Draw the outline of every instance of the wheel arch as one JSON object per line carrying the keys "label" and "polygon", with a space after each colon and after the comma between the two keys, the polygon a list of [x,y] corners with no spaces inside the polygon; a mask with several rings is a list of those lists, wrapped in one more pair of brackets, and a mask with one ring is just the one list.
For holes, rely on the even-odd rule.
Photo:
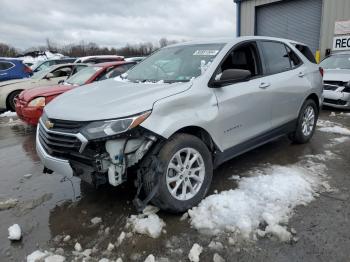
{"label": "wheel arch", "polygon": [[320,106],[321,108],[320,101],[320,100],[317,94],[316,93],[312,93],[310,94],[306,97],[306,98],[304,102],[305,102],[305,101],[310,99],[314,101],[317,107],[318,113],[320,110]]}
{"label": "wheel arch", "polygon": [[14,89],[16,90],[11,90],[13,91],[9,92],[6,98],[6,108],[7,110],[11,110],[10,102],[9,99],[12,94],[16,92],[22,93],[21,92],[25,89]]}

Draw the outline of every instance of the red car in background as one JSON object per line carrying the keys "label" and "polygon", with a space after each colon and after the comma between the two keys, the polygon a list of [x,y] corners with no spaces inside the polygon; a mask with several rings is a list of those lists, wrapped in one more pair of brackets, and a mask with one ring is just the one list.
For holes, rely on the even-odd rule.
{"label": "red car in background", "polygon": [[136,62],[117,61],[119,62],[109,62],[92,65],[81,70],[69,78],[63,83],[56,86],[32,88],[21,92],[16,100],[16,112],[19,118],[30,125],[37,125],[38,121],[42,114],[44,106],[59,95],[76,87],[98,81],[107,79],[121,75],[136,64]]}

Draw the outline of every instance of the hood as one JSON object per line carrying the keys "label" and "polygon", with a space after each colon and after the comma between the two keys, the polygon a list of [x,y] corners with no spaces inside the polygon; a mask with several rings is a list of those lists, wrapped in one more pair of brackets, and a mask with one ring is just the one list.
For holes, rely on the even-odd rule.
{"label": "hood", "polygon": [[8,85],[20,83],[25,82],[27,82],[33,79],[28,78],[24,78],[22,79],[16,79],[5,81],[0,82],[0,87]]}
{"label": "hood", "polygon": [[149,110],[153,108],[153,104],[158,100],[184,91],[190,88],[192,84],[191,82],[168,84],[153,84],[125,82],[120,82],[113,79],[110,79],[76,88],[57,97],[49,104],[45,108],[45,112],[49,118],[78,121],[86,121],[110,119],[123,117],[137,114],[141,112]]}
{"label": "hood", "polygon": [[350,81],[350,69],[325,69],[324,72],[323,80],[326,81],[339,81],[346,82]]}
{"label": "hood", "polygon": [[25,90],[19,94],[19,99],[29,102],[34,98],[37,97],[47,97],[55,95],[58,95],[67,91],[71,90],[75,86],[67,85],[55,85],[57,86],[39,87]]}

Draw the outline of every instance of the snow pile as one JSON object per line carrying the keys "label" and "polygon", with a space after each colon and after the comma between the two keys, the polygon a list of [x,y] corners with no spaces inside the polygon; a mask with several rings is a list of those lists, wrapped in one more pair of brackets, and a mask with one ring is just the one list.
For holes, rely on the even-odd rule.
{"label": "snow pile", "polygon": [[155,262],[156,261],[154,256],[151,254],[145,259],[145,261],[143,262]]}
{"label": "snow pile", "polygon": [[218,194],[212,195],[203,200],[199,205],[188,211],[191,218],[191,225],[200,231],[211,234],[217,234],[221,232],[226,231],[238,234],[247,239],[256,239],[256,234],[261,235],[268,233],[278,236],[282,241],[290,240],[291,235],[283,225],[287,223],[289,218],[293,212],[293,208],[299,205],[305,205],[313,200],[317,189],[322,184],[321,177],[318,173],[323,171],[325,167],[308,160],[307,163],[311,164],[311,168],[305,168],[297,165],[285,166],[272,166],[260,171],[255,171],[255,176],[242,178],[238,183],[238,189],[225,191]]}
{"label": "snow pile", "polygon": [[5,112],[1,114],[0,113],[0,117],[13,117],[17,116],[16,112],[8,111]]}
{"label": "snow pile", "polygon": [[59,53],[53,53],[49,51],[45,51],[44,53],[43,51],[43,55],[40,55],[36,57],[29,56],[25,56],[19,57],[17,58],[23,60],[24,63],[33,63],[43,61],[50,59],[60,59],[64,57],[65,56]]}
{"label": "snow pile", "polygon": [[344,137],[340,137],[331,139],[331,141],[333,145],[338,144],[340,144],[346,142],[350,140],[350,137],[346,136],[342,136]]}
{"label": "snow pile", "polygon": [[98,224],[102,222],[102,218],[99,217],[95,217],[91,219],[91,223],[94,225]]}
{"label": "snow pile", "polygon": [[337,134],[346,135],[350,136],[350,130],[341,125],[330,121],[318,120],[317,125],[319,127],[318,130],[324,132],[332,133]]}
{"label": "snow pile", "polygon": [[8,239],[13,240],[20,240],[22,236],[21,229],[19,225],[17,224],[15,224],[11,226],[8,229],[8,235],[9,233]]}
{"label": "snow pile", "polygon": [[200,245],[199,246],[196,242],[192,247],[188,255],[189,260],[192,262],[199,262],[199,257],[203,250],[203,249]]}
{"label": "snow pile", "polygon": [[27,258],[27,262],[36,262],[40,261],[49,262],[62,262],[66,261],[66,258],[63,256],[51,253],[52,252],[45,251],[43,252],[39,250],[37,250],[28,255]]}
{"label": "snow pile", "polygon": [[159,217],[156,213],[158,209],[151,206],[147,206],[143,212],[142,214],[136,215],[131,215],[131,216],[128,220],[126,227],[132,229],[132,231],[141,234],[145,234],[153,238],[156,238],[160,236],[163,228],[165,225],[164,221],[160,218]]}

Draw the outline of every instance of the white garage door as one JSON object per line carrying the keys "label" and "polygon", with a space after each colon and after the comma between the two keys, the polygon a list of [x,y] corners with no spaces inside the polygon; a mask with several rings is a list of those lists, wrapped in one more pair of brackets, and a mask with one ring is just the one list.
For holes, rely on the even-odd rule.
{"label": "white garage door", "polygon": [[302,42],[308,44],[314,53],[319,48],[320,30],[322,10],[322,0],[289,0],[258,7],[256,9],[256,35],[286,38]]}

